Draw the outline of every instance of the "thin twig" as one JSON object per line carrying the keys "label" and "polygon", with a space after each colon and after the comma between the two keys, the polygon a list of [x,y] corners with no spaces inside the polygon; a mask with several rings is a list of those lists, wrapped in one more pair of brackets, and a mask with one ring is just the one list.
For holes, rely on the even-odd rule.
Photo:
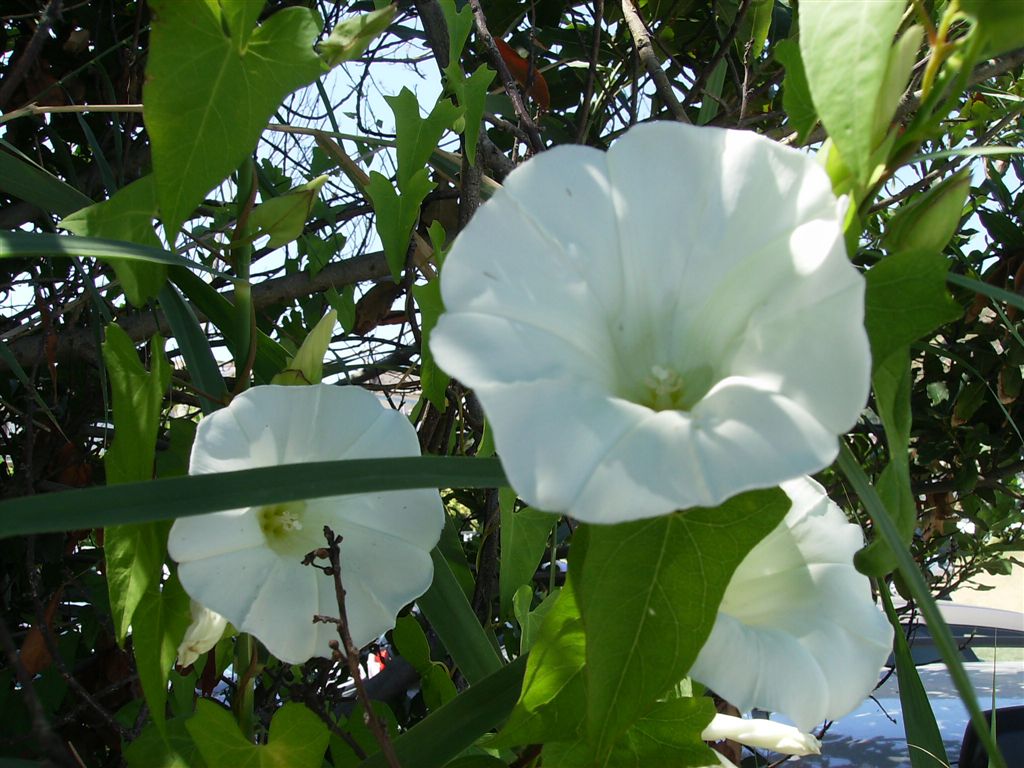
{"label": "thin twig", "polygon": [[706,66],[701,71],[693,85],[684,103],[691,106],[698,98],[702,97],[704,85],[719,63],[726,55],[750,6],[751,0],[741,0],[732,24],[720,41],[718,49]]}
{"label": "thin twig", "polygon": [[582,108],[577,129],[576,143],[583,144],[586,137],[589,118],[595,83],[601,37],[601,27],[604,9],[604,0],[594,0],[593,33],[593,40],[587,78],[583,100]]}
{"label": "thin twig", "polygon": [[[340,550],[341,536],[335,534],[331,528],[325,525],[323,531],[328,546],[324,549],[310,553],[304,562],[311,564],[314,557],[322,558],[326,554],[331,566],[323,569],[325,573],[333,578],[339,615],[336,619],[318,615],[313,618],[314,623],[322,622],[334,624],[341,639],[350,674],[357,691],[357,695],[364,709],[364,720],[375,737],[390,768],[401,768],[400,764],[382,722],[376,715],[362,679],[359,662],[359,650],[353,643],[349,629],[345,601],[346,594],[341,579]],[[335,640],[330,645],[337,655],[342,656]]]}
{"label": "thin twig", "polygon": [[493,37],[488,28],[486,20],[479,0],[468,0],[473,12],[478,36],[486,48],[492,63],[495,67],[524,129],[528,136],[531,149],[536,153],[545,149],[539,130],[526,108],[516,83],[508,67],[499,52]]}
{"label": "thin twig", "polygon": [[652,79],[658,94],[672,113],[676,120],[685,123],[691,122],[685,111],[683,104],[679,102],[669,81],[654,51],[650,35],[645,24],[632,0],[622,0],[621,4],[624,17],[631,34],[638,55]]}

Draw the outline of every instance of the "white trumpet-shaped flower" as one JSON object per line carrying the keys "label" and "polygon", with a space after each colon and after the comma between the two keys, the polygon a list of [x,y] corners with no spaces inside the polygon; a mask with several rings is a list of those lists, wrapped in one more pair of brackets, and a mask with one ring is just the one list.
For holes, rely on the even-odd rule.
{"label": "white trumpet-shaped flower", "polygon": [[530,504],[599,524],[645,518],[696,505],[713,506],[744,490],[770,486],[828,465],[837,453],[836,437],[855,423],[868,393],[870,358],[863,320],[864,281],[845,257],[841,210],[826,175],[812,157],[746,132],[655,122],[632,128],[607,152],[567,145],[545,152],[516,169],[458,237],[444,265],[441,288],[446,309],[430,338],[436,362],[475,391],[494,430],[495,443],[511,483]]}
{"label": "white trumpet-shaped flower", "polygon": [[[339,615],[333,579],[319,569],[301,564],[306,553],[326,545],[322,530],[326,524],[343,537],[340,547],[341,576],[346,593],[346,611],[353,642],[362,646],[393,626],[398,610],[429,588],[433,571],[429,552],[439,538],[445,514],[436,490],[413,490],[309,499],[176,519],[169,535],[168,552],[179,564],[181,584],[194,600],[228,619],[238,630],[253,634],[282,662],[301,663],[313,656],[330,656],[329,641],[338,638],[333,624],[312,624],[314,614]],[[306,462],[419,455],[417,434],[403,414],[383,407],[374,395],[357,387],[304,386],[263,386],[252,388],[200,422],[190,460],[191,475]]]}
{"label": "white trumpet-shaped flower", "polygon": [[892,648],[892,627],[872,601],[868,578],[855,570],[852,556],[862,545],[861,529],[850,523],[817,482],[809,478],[799,478],[781,485],[794,504],[781,524],[753,548],[734,573],[722,599],[713,629],[689,674],[743,711],[756,708],[783,713],[804,731],[823,720],[839,718],[856,708],[877,684],[878,674]]}
{"label": "white trumpet-shaped flower", "polygon": [[203,654],[210,650],[219,642],[226,628],[227,620],[219,614],[206,608],[195,600],[190,600],[191,623],[187,629],[177,652],[177,665],[181,667],[187,667],[192,664]]}
{"label": "white trumpet-shaped flower", "polygon": [[821,745],[818,739],[812,734],[801,731],[795,727],[764,719],[748,719],[722,714],[716,714],[709,725],[703,730],[701,738],[706,741],[731,740],[750,747],[760,748],[787,755],[816,755],[821,753]]}

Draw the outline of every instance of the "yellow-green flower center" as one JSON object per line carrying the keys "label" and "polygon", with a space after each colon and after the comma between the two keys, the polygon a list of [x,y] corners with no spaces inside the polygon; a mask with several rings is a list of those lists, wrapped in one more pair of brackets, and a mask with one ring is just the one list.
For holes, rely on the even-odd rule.
{"label": "yellow-green flower center", "polygon": [[283,554],[301,556],[304,552],[298,552],[307,546],[308,532],[304,534],[303,518],[307,502],[300,500],[264,506],[257,511],[257,519],[269,547]]}
{"label": "yellow-green flower center", "polygon": [[701,367],[681,373],[674,368],[666,365],[654,364],[648,370],[632,400],[657,411],[673,410],[688,411],[706,394],[712,382],[712,370],[708,367]]}

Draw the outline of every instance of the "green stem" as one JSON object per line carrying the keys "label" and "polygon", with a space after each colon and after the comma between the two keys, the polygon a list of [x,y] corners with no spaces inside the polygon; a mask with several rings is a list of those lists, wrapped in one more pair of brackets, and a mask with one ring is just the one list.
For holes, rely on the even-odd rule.
{"label": "green stem", "polygon": [[932,637],[943,661],[947,667],[957,690],[970,715],[971,721],[990,758],[990,768],[1006,768],[1006,764],[993,737],[978,702],[972,685],[964,669],[958,648],[934,600],[917,564],[908,549],[902,543],[897,529],[885,506],[870,483],[862,468],[845,442],[841,440],[838,465],[851,484],[873,521],[877,531],[889,545],[895,555],[897,566],[926,622]]}
{"label": "green stem", "polygon": [[236,204],[237,208],[236,227],[232,236],[231,257],[234,271],[235,303],[240,331],[240,347],[236,352],[236,365],[239,369],[236,380],[235,393],[243,391],[247,388],[255,356],[256,341],[255,312],[251,294],[250,269],[253,251],[249,221],[249,215],[255,202],[256,186],[254,182],[253,161],[248,157],[239,167],[237,174],[237,189]]}
{"label": "green stem", "polygon": [[255,684],[258,668],[258,659],[256,651],[256,644],[252,636],[246,633],[241,633],[238,637],[236,649],[235,667],[243,671],[239,676],[234,704],[236,717],[242,731],[251,742],[254,738],[255,732],[254,697],[255,689]]}

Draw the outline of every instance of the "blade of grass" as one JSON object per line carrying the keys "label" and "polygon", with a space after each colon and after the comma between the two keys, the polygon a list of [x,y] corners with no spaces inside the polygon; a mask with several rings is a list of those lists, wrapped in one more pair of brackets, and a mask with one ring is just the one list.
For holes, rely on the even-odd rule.
{"label": "blade of grass", "polygon": [[962,664],[959,651],[920,571],[909,550],[903,546],[894,523],[860,465],[845,442],[841,441],[838,462],[840,468],[849,481],[874,522],[877,531],[889,544],[896,556],[898,568],[926,622],[941,657],[948,669],[958,692],[970,715],[971,722],[989,754],[993,768],[1006,768],[1006,764],[989,730],[989,725],[980,708],[973,688]]}
{"label": "blade of grass", "polygon": [[[440,768],[473,744],[481,736],[502,723],[518,699],[526,666],[526,654],[470,687],[393,741],[393,747],[402,766],[414,766],[418,768]],[[381,752],[370,756],[360,764],[360,768],[386,768],[387,762]]]}
{"label": "blade of grass", "polygon": [[219,408],[227,399],[227,389],[206,335],[197,320],[190,307],[183,299],[175,286],[169,283],[164,286],[159,295],[158,300],[166,317],[183,356],[193,384],[202,392],[207,394],[215,400],[200,395],[200,403],[204,414],[208,414]]}
{"label": "blade of grass", "polygon": [[471,686],[499,670],[502,662],[479,622],[462,589],[441,552],[435,547],[431,554],[434,566],[434,578],[430,589],[416,601]]}
{"label": "blade of grass", "polygon": [[900,699],[911,764],[914,768],[948,768],[949,760],[930,704],[916,667],[905,635],[894,608],[887,586],[883,584],[878,591],[887,616],[894,629],[894,650]]}
{"label": "blade of grass", "polygon": [[419,488],[488,488],[508,484],[498,460],[463,457],[422,456],[418,457],[319,462],[277,466],[220,473],[170,478],[22,497],[0,502],[0,540],[5,537],[171,519],[214,511],[267,505],[302,499]]}

